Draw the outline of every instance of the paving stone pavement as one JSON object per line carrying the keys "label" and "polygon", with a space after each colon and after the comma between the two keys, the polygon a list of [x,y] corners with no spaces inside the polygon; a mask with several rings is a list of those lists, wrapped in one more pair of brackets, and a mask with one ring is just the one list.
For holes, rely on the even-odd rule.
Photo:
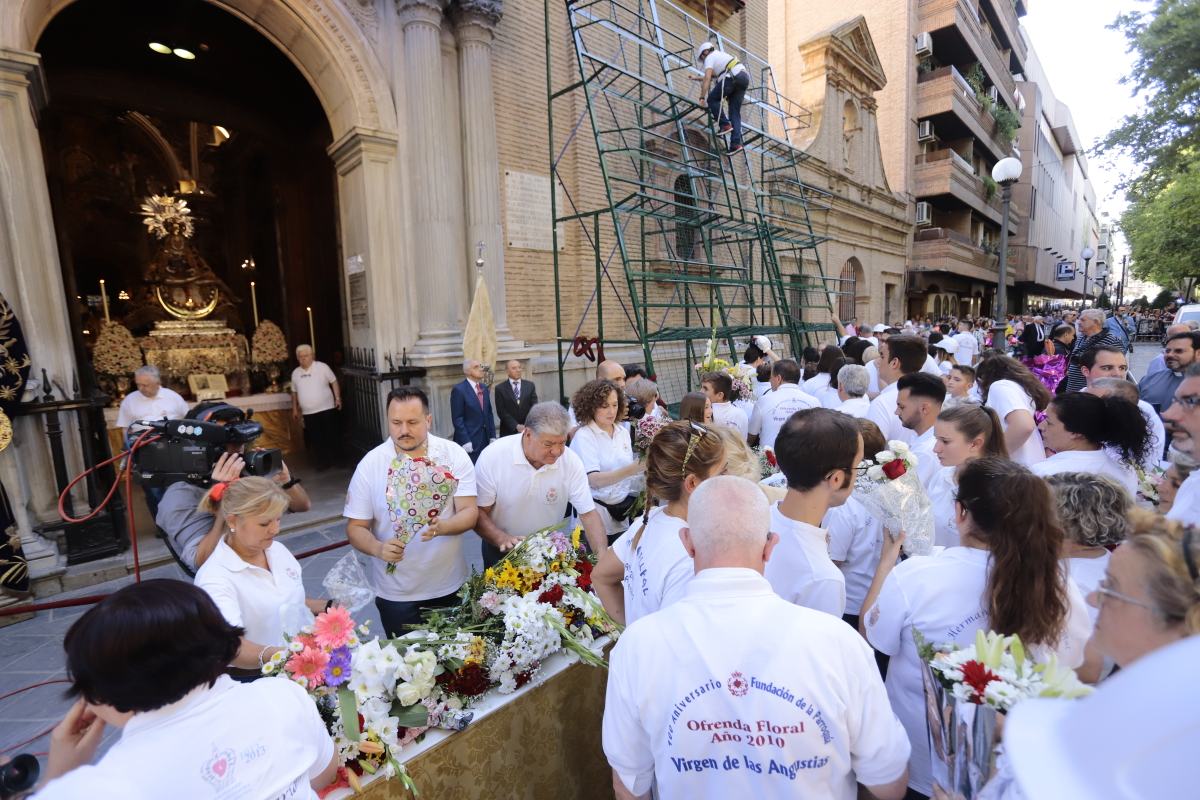
{"label": "paving stone pavement", "polygon": [[[44,766],[49,739],[47,730],[57,724],[71,703],[64,695],[66,683],[54,683],[5,697],[19,688],[66,678],[62,642],[68,627],[86,611],[86,606],[39,612],[31,619],[0,628],[0,755],[11,756],[21,752],[38,754]],[[344,523],[339,522],[286,534],[279,539],[295,553],[332,543],[345,541]],[[344,547],[308,558],[302,562],[305,587],[309,597],[328,596],[321,584],[326,573],[350,548]],[[110,593],[134,581],[129,577],[53,596],[55,600]],[[463,535],[462,542],[469,566],[482,570],[479,538],[474,532]],[[173,563],[142,572],[142,578],[167,578],[187,580],[186,575]],[[370,620],[372,631],[379,631],[379,616],[372,603],[354,615],[359,622]],[[119,731],[110,728],[105,734],[100,752],[106,750],[119,735]]]}

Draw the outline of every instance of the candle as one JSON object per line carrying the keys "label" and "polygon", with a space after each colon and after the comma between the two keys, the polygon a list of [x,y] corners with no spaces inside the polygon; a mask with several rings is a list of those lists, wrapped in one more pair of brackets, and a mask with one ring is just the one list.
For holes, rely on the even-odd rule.
{"label": "candle", "polygon": [[109,307],[107,297],[105,279],[100,279],[99,283],[102,300],[103,311],[105,320],[106,323],[110,321]]}
{"label": "candle", "polygon": [[252,298],[252,308],[255,328],[257,328],[259,324],[259,318],[257,306],[256,291],[256,285],[254,281],[250,281],[250,287]]}
{"label": "candle", "polygon": [[315,336],[312,311],[312,307],[308,306],[306,308],[308,319],[310,334],[310,346],[315,350]]}

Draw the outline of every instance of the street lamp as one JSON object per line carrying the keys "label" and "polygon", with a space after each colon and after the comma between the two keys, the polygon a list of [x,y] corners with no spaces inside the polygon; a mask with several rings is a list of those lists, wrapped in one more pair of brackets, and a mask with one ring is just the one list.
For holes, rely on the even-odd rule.
{"label": "street lamp", "polygon": [[1087,299],[1089,294],[1088,277],[1090,261],[1095,255],[1094,250],[1089,246],[1085,246],[1080,253],[1080,259],[1084,261],[1085,265],[1085,269],[1083,289],[1083,299],[1082,304],[1083,308],[1087,308]]}
{"label": "street lamp", "polygon": [[1006,294],[1008,231],[1012,190],[1012,186],[1021,176],[1024,167],[1018,158],[1007,157],[995,163],[991,173],[993,179],[1002,189],[1002,222],[1000,238],[998,262],[998,282],[994,312],[992,346],[997,352],[1004,353],[1006,349]]}

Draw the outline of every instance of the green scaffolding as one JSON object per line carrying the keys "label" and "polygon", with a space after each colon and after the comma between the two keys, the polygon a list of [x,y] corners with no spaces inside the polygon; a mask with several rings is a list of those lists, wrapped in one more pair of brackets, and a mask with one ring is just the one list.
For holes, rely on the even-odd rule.
{"label": "green scaffolding", "polygon": [[[559,241],[561,225],[575,225],[594,258],[594,283],[583,316],[595,315],[596,335],[604,345],[640,345],[649,374],[656,374],[656,356],[667,352],[687,366],[700,360],[713,337],[736,363],[737,345],[757,333],[783,339],[795,356],[821,332],[834,330],[832,298],[840,293],[840,279],[824,276],[810,213],[823,205],[823,194],[803,183],[800,165],[807,155],[792,142],[811,121],[810,113],[779,94],[770,63],[730,41],[667,0],[544,0],[551,185],[565,191],[571,180],[561,172],[568,149],[590,127],[604,200],[590,203],[567,194],[564,208],[552,190],[553,243],[560,396],[564,393],[563,366],[582,325],[564,320]],[[699,75],[693,53],[705,40],[734,55],[752,74],[743,108],[744,150],[730,158],[688,74]],[[565,14],[576,71],[563,86],[555,82],[552,15]],[[675,384],[690,390],[695,376],[685,367]],[[606,309],[604,286],[612,290]]]}

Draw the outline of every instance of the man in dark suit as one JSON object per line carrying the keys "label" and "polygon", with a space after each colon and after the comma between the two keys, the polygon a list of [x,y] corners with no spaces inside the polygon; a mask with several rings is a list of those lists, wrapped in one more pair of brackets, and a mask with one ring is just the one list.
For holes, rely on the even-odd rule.
{"label": "man in dark suit", "polygon": [[483,364],[479,360],[469,359],[464,362],[465,379],[453,387],[451,393],[451,413],[453,425],[453,440],[465,449],[474,463],[486,445],[496,437],[492,407],[487,389],[483,384],[484,372]]}
{"label": "man in dark suit", "polygon": [[1026,357],[1032,358],[1044,354],[1045,350],[1045,341],[1048,335],[1048,331],[1043,317],[1039,315],[1026,323],[1021,337]]}
{"label": "man in dark suit", "polygon": [[511,360],[506,363],[507,380],[498,382],[495,387],[495,408],[500,421],[499,436],[506,436],[523,431],[525,419],[530,409],[538,402],[535,385],[530,381],[522,379],[524,369],[520,361]]}

